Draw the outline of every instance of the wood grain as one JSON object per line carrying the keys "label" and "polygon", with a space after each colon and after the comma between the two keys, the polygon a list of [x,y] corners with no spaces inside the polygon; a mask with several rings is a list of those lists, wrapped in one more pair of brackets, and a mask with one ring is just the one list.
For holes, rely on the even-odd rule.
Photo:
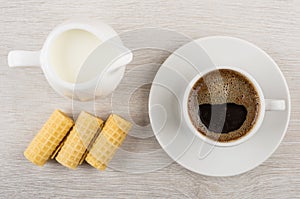
{"label": "wood grain", "polygon": [[[0,0],[0,34],[1,38],[0,49],[0,123],[1,127],[0,138],[0,166],[0,198],[160,198],[299,198],[300,192],[300,70],[300,0],[254,0],[250,1],[234,0],[223,1],[213,0],[164,1],[160,0],[139,1],[135,0],[113,1],[95,0],[83,1],[61,0],[45,1],[31,0],[23,1],[12,0],[8,1]],[[149,27],[167,28],[184,34],[194,39],[211,35],[227,35],[243,38],[259,46],[273,57],[280,67],[286,77],[292,97],[292,111],[290,124],[286,136],[277,151],[262,165],[244,174],[232,177],[220,178],[203,176],[190,172],[176,163],[172,163],[158,170],[141,174],[133,174],[109,169],[104,172],[99,172],[85,163],[74,172],[64,168],[52,160],[43,168],[35,167],[24,158],[23,153],[27,145],[55,107],[71,112],[72,102],[61,97],[50,88],[40,68],[8,69],[6,57],[9,50],[17,49],[36,50],[40,49],[47,35],[52,28],[63,21],[75,17],[87,17],[102,21],[111,25],[119,34],[135,29]],[[132,113],[140,125],[148,125],[147,109],[143,105],[147,100],[149,85],[138,90],[132,100]],[[131,68],[142,64],[155,63],[159,65],[167,57],[169,53],[142,51],[138,51]],[[149,139],[146,143],[138,139],[131,139],[130,144],[126,145],[127,149],[133,151],[137,150],[146,151],[153,148],[158,149],[159,145],[155,139]],[[109,100],[104,99],[96,102],[97,113],[104,118],[110,113]],[[91,106],[78,103],[77,106],[89,110]],[[149,77],[158,69],[154,67]],[[137,80],[143,76],[136,76]]]}

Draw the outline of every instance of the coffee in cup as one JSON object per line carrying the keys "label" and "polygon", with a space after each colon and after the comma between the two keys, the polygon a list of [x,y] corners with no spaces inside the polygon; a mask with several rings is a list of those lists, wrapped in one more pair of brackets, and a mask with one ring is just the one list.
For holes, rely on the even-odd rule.
{"label": "coffee in cup", "polygon": [[259,93],[251,81],[244,75],[234,70],[228,69],[221,69],[217,70],[214,70],[199,78],[193,85],[188,97],[188,112],[191,122],[198,132],[199,133],[212,140],[220,142],[231,142],[239,139],[247,135],[252,129],[256,123],[261,107]]}

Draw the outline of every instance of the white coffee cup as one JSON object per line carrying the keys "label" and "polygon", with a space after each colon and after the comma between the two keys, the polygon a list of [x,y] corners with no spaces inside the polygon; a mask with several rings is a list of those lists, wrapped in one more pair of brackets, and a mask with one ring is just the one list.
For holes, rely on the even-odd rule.
{"label": "white coffee cup", "polygon": [[[278,111],[285,110],[285,101],[276,99],[265,99],[261,88],[254,78],[246,72],[238,68],[234,67],[218,67],[216,68],[212,68],[201,73],[195,76],[190,82],[185,90],[183,99],[182,103],[183,107],[183,117],[187,125],[192,132],[199,138],[205,142],[214,146],[224,147],[233,146],[240,144],[246,141],[252,137],[256,133],[260,127],[263,121],[264,117],[266,111]],[[210,72],[219,69],[228,69],[233,70],[243,75],[248,78],[254,86],[259,95],[260,103],[260,107],[256,122],[249,132],[245,135],[240,138],[233,141],[227,142],[219,142],[211,139],[205,136],[198,131],[192,123],[188,111],[188,100],[190,92],[194,84],[202,77],[206,74]]]}
{"label": "white coffee cup", "polygon": [[[8,59],[8,65],[11,67],[18,67],[39,66],[41,67],[48,82],[54,90],[63,96],[83,101],[94,99],[96,97],[101,97],[106,96],[112,92],[120,82],[125,72],[125,67],[132,59],[132,53],[123,45],[121,40],[117,34],[109,25],[99,22],[88,20],[80,20],[78,21],[68,21],[56,27],[48,36],[41,50],[39,51],[22,51],[18,50],[9,52]],[[86,49],[82,49],[80,54],[74,56],[74,63],[77,64],[76,59],[80,59],[81,62],[84,56],[89,59],[80,64],[85,65],[90,64],[84,71],[80,68],[76,67],[76,72],[73,74],[69,66],[68,71],[55,65],[56,61],[69,52],[55,53],[60,51],[59,47],[68,42],[71,47],[75,43],[75,48],[81,45],[80,40],[84,40],[81,47]],[[73,76],[77,75],[82,77],[80,81]]]}

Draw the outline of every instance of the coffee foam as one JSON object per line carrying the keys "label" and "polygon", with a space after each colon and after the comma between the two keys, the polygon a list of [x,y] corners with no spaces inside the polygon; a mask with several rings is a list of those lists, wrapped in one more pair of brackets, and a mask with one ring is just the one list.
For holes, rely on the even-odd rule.
{"label": "coffee foam", "polygon": [[[227,69],[219,69],[211,72],[205,75],[196,82],[193,87],[190,93],[188,103],[188,107],[190,118],[193,124],[197,129],[200,133],[214,140],[222,142],[228,142],[236,140],[245,135],[251,130],[256,121],[257,115],[259,111],[260,107],[260,100],[257,92],[254,86],[246,77],[239,73],[235,71]],[[208,130],[201,120],[198,114],[199,110],[199,105],[204,104],[222,104],[224,103],[234,103],[239,105],[243,105],[247,110],[247,115],[245,121],[239,129],[230,132],[226,134],[216,133]]]}

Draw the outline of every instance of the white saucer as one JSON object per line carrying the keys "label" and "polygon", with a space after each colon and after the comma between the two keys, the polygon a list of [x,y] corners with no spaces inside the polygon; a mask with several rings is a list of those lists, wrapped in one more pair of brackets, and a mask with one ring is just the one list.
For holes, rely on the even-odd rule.
{"label": "white saucer", "polygon": [[[287,84],[279,68],[269,55],[254,45],[246,41],[237,38],[216,36],[217,37],[208,37],[199,39],[185,45],[174,52],[163,64],[158,71],[151,88],[149,99],[149,114],[152,128],[160,145],[172,159],[187,169],[203,175],[214,176],[230,176],[240,174],[250,170],[256,167],[265,161],[278,147],[286,132],[290,116],[290,97]],[[198,70],[201,71],[210,63],[211,60],[215,66],[228,66],[239,67],[253,76],[260,85],[266,98],[271,99],[282,99],[286,100],[286,111],[278,111],[266,112],[263,123],[258,131],[251,139],[237,146],[223,148],[209,146],[198,138],[194,136],[182,119],[181,102],[185,88],[190,80],[196,75]],[[210,57],[210,62],[207,58],[200,59],[204,52],[198,54],[195,50],[195,44],[200,45]],[[191,67],[191,63],[195,64],[196,68]],[[189,60],[183,60],[181,56]],[[195,59],[189,63],[190,59]]]}

